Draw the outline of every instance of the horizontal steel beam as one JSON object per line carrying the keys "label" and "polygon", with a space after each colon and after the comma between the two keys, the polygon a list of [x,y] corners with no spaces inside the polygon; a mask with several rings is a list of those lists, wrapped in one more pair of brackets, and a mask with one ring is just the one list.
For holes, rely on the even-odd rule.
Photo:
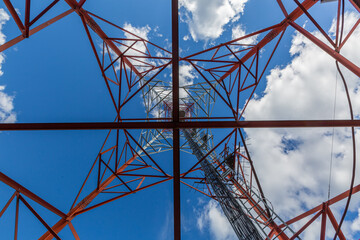
{"label": "horizontal steel beam", "polygon": [[67,216],[67,215],[52,205],[47,202],[43,199],[38,196],[12,179],[7,176],[1,172],[0,173],[0,181],[4,183],[22,194],[26,196],[32,200],[56,214],[63,218],[64,220]]}
{"label": "horizontal steel beam", "polygon": [[0,131],[29,130],[95,130],[118,129],[170,129],[203,128],[300,128],[333,127],[360,127],[360,120],[263,120],[259,121],[216,121],[178,122],[180,123],[172,122],[97,122],[83,122],[61,123],[4,123],[0,124]]}

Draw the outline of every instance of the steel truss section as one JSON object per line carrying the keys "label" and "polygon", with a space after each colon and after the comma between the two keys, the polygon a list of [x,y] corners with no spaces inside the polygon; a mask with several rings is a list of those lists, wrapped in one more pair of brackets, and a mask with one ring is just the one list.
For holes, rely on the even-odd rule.
{"label": "steel truss section", "polygon": [[[309,10],[320,2],[316,0],[293,1],[296,7],[289,9],[283,0],[275,1],[285,18],[279,23],[230,41],[184,57],[179,54],[179,29],[178,0],[171,0],[172,30],[172,47],[171,51],[138,36],[99,16],[84,9],[85,0],[64,0],[70,8],[44,22],[43,18],[56,8],[60,1],[54,0],[31,19],[33,2],[24,0],[25,8],[24,21],[16,11],[18,1],[3,0],[19,31],[19,36],[0,46],[0,53],[49,26],[54,27],[59,20],[75,12],[82,21],[91,50],[95,57],[115,110],[114,122],[89,123],[0,123],[0,131],[69,130],[84,130],[109,129],[108,134],[71,206],[68,213],[63,212],[1,172],[0,180],[15,191],[0,212],[0,218],[12,202],[16,202],[15,223],[15,240],[18,234],[19,203],[23,204],[48,230],[39,239],[59,239],[59,233],[68,225],[75,239],[80,238],[71,222],[77,216],[119,199],[168,181],[173,181],[174,213],[174,239],[181,240],[181,184],[218,201],[237,232],[253,229],[253,239],[299,239],[304,231],[321,216],[320,240],[325,240],[327,218],[336,232],[334,238],[346,239],[341,227],[352,195],[360,191],[360,185],[354,186],[353,179],[347,191],[286,222],[281,219],[266,199],[248,148],[243,128],[336,127],[352,127],[354,147],[354,127],[360,127],[360,120],[351,119],[335,120],[243,121],[243,115],[249,101],[253,96],[282,40],[288,26],[303,35],[335,60],[340,73],[339,64],[360,78],[360,66],[342,55],[341,50],[360,23],[360,18],[345,36],[342,29],[344,1],[338,0],[335,37],[329,36]],[[180,86],[179,68],[182,64],[189,64],[200,78],[199,82],[190,85]],[[127,118],[126,111],[129,104],[140,94],[144,100],[146,116],[139,118]],[[226,136],[216,139],[209,139],[207,147],[201,147],[205,142],[198,137],[191,137],[190,131],[207,131],[204,136],[213,136],[211,131],[222,128]],[[59,216],[59,221],[52,227],[33,209],[34,203]],[[181,171],[180,150],[196,153],[197,161],[185,171]],[[169,150],[173,151],[172,172],[165,172],[156,154]],[[298,24],[299,17],[305,17],[324,36],[320,39]],[[336,220],[330,208],[341,200],[347,200],[341,220]],[[216,99],[227,111],[227,115],[218,116],[211,111]],[[104,32],[104,25],[122,33],[123,37],[114,37]],[[90,179],[96,179],[97,187],[88,193],[85,189]],[[159,77],[171,67],[172,81],[166,81]],[[348,0],[354,10],[360,12],[360,0]],[[244,40],[256,36],[260,39],[256,44],[245,44]],[[293,224],[305,219],[309,219],[302,227],[295,229]],[[99,196],[111,192],[117,196],[100,200]],[[102,48],[97,47],[94,39],[102,41]],[[143,129],[139,136],[133,133],[134,129]],[[270,54],[261,54],[264,48],[270,49]],[[243,220],[242,225],[238,223],[239,212]],[[350,111],[352,115],[350,96],[348,96]],[[355,163],[351,177],[355,178]],[[201,184],[203,188],[196,186],[195,181]],[[255,229],[259,230],[262,234],[255,233]],[[241,236],[250,239],[245,233]],[[240,100],[245,97],[247,101]]]}
{"label": "steel truss section", "polygon": [[[202,136],[195,130],[184,130],[184,133],[187,140],[188,141],[193,153],[197,158],[200,162],[201,168],[204,172],[206,181],[212,188],[220,205],[239,239],[243,240],[247,239],[256,240],[260,240],[267,236],[265,235],[261,236],[259,230],[255,226],[256,221],[252,222],[250,218],[246,214],[235,197],[228,188],[225,184],[219,173],[215,169],[214,167],[208,159],[204,157],[208,151],[206,146],[207,144],[207,139],[208,135],[202,132]],[[215,157],[214,161],[219,160]],[[204,137],[206,138],[204,141]]]}

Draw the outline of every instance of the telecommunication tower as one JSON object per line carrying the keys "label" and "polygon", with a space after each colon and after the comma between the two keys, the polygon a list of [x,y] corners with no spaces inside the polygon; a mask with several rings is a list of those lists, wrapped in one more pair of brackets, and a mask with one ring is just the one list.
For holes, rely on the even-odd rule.
{"label": "telecommunication tower", "polygon": [[[286,121],[244,121],[243,114],[254,94],[282,40],[287,28],[292,28],[332,57],[351,73],[360,77],[359,64],[351,61],[341,54],[341,50],[360,23],[360,19],[345,34],[343,30],[345,2],[356,12],[360,12],[360,0],[337,1],[335,11],[337,26],[335,37],[327,35],[309,9],[328,1],[309,0],[288,2],[280,0],[276,1],[276,6],[282,14],[282,20],[276,24],[187,56],[180,56],[179,43],[179,31],[178,0],[171,0],[172,26],[171,50],[137,35],[85,9],[87,0],[64,0],[68,9],[45,21],[43,16],[47,16],[61,4],[59,0],[53,1],[32,18],[32,9],[36,3],[25,0],[22,15],[17,12],[19,1],[2,0],[18,29],[20,35],[0,46],[1,52],[28,38],[71,14],[79,16],[89,42],[89,46],[95,57],[115,110],[114,122],[82,123],[0,123],[0,131],[110,129],[95,159],[68,212],[64,212],[16,181],[0,172],[0,180],[14,191],[0,212],[0,218],[11,204],[15,203],[15,240],[18,236],[19,204],[24,205],[41,223],[48,230],[38,237],[42,240],[59,239],[64,228],[69,227],[75,239],[81,239],[72,222],[77,216],[122,198],[166,182],[173,182],[174,239],[181,240],[181,221],[180,186],[185,186],[218,201],[224,213],[239,239],[273,239],[286,240],[301,239],[302,234],[321,216],[320,239],[325,240],[328,218],[335,233],[334,239],[346,239],[341,227],[352,195],[360,190],[360,186],[354,186],[355,168],[354,164],[351,184],[347,191],[293,218],[280,217],[265,196],[248,147],[244,128],[289,127],[351,127],[355,147],[355,128],[359,123],[352,115],[350,120],[328,120],[312,121],[306,120]],[[319,38],[298,24],[301,17],[305,17],[325,37]],[[342,216],[338,221],[331,212],[332,205],[343,199],[347,199]],[[178,71],[185,66],[191,68],[196,77],[190,81],[182,78]],[[167,169],[158,155],[167,152],[172,152],[171,170]],[[57,223],[47,223],[41,215],[48,212],[58,216]],[[255,36],[259,40],[250,45],[246,40]],[[133,110],[134,103],[140,100],[141,109]],[[41,214],[35,210],[34,205],[43,208]],[[303,222],[300,227],[293,224]]]}

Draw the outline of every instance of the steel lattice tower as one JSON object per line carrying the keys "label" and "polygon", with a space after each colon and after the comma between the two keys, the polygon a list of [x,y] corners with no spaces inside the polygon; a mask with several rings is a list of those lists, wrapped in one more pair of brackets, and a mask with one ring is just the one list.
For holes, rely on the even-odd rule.
{"label": "steel lattice tower", "polygon": [[215,169],[209,161],[205,158],[206,152],[204,153],[204,149],[206,151],[206,147],[204,147],[207,143],[201,139],[198,139],[196,129],[192,132],[185,130],[184,131],[185,136],[194,154],[200,162],[202,170],[204,171],[206,180],[211,186],[223,210],[234,230],[239,239],[259,240],[263,239],[254,225],[244,211],[236,199],[225,184],[220,175]]}
{"label": "steel lattice tower", "polygon": [[[344,36],[341,26],[345,1],[355,12],[360,12],[360,0],[338,1],[335,13],[337,26],[334,39],[324,31],[310,10],[321,3],[316,0],[294,1],[290,8],[281,0],[275,1],[283,16],[279,23],[187,56],[180,56],[179,43],[179,4],[177,0],[171,0],[171,15],[172,29],[171,50],[141,37],[85,9],[87,0],[54,0],[31,19],[34,3],[29,0],[23,0],[24,10],[23,18],[16,10],[20,1],[2,0],[18,27],[19,36],[0,46],[2,52],[48,27],[56,27],[55,23],[69,15],[79,15],[89,42],[89,47],[94,55],[115,110],[114,122],[54,123],[0,123],[0,131],[79,130],[108,129],[108,134],[89,171],[68,212],[59,209],[32,191],[1,172],[0,180],[15,191],[0,212],[0,218],[12,203],[16,203],[15,222],[15,240],[18,233],[19,204],[24,205],[40,222],[48,230],[41,236],[33,236],[42,240],[55,238],[60,239],[59,234],[67,225],[76,239],[81,239],[71,221],[79,215],[119,199],[172,180],[173,185],[174,239],[181,240],[181,184],[218,201],[240,239],[298,239],[321,215],[320,239],[325,240],[327,219],[336,233],[334,239],[346,239],[342,227],[352,195],[360,191],[360,185],[354,186],[355,170],[355,127],[360,127],[360,120],[355,120],[352,113],[350,96],[349,101],[351,118],[346,120],[305,120],[243,121],[243,114],[255,92],[281,42],[286,30],[291,27],[330,56],[355,76],[360,77],[360,66],[342,55],[341,50],[360,23],[359,19]],[[274,128],[294,127],[352,127],[354,162],[350,186],[348,190],[287,221],[283,221],[267,200],[263,191],[248,148],[244,128]],[[196,72],[200,80],[193,84],[181,85],[179,71],[181,64],[187,64]],[[139,96],[143,98],[146,115],[134,118],[128,117],[129,105]],[[156,156],[166,151],[172,151],[172,170],[165,169]],[[319,38],[298,23],[300,17],[305,17],[324,37]],[[332,205],[346,199],[342,218],[336,219],[331,211]],[[47,223],[33,205],[43,208],[42,212],[54,213],[60,219],[55,223]],[[184,162],[180,155],[181,151],[195,154],[197,161],[183,169]],[[51,10],[55,10],[61,2],[66,2],[68,11],[60,12],[48,20],[44,20]],[[224,116],[212,112],[215,99],[230,113]],[[255,44],[245,44],[244,40],[256,36],[260,40]],[[294,229],[294,224],[307,218],[306,223]],[[104,198],[99,197],[110,192],[116,196]],[[96,181],[96,186],[90,190],[91,184],[92,179]],[[161,79],[164,72],[172,79]],[[201,183],[207,190],[196,186],[196,182]],[[116,32],[114,36],[107,32],[109,28]],[[223,134],[211,134],[221,129]]]}

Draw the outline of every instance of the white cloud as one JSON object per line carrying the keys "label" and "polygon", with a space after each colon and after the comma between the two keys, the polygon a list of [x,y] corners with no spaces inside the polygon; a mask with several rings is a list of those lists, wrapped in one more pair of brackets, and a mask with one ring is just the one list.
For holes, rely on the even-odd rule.
{"label": "white cloud", "polygon": [[[326,128],[307,129],[247,129],[252,157],[266,195],[274,205],[275,209],[281,216],[292,217],[327,200],[327,195],[329,172],[329,167],[331,155],[332,129]],[[335,85],[337,81],[336,106],[336,119],[350,118],[345,92],[341,78],[337,76],[334,59],[317,47],[302,35],[295,33],[289,53],[293,56],[291,62],[286,66],[273,68],[267,78],[267,84],[263,97],[251,100],[245,112],[245,120],[276,119],[333,119],[333,110]],[[352,162],[352,152],[351,133],[350,129],[335,128],[334,140],[332,178],[332,197],[348,189],[350,181]],[[342,67],[351,95],[355,115],[360,115],[360,94],[358,90],[360,82],[358,77]],[[360,29],[358,28],[341,51],[342,54],[352,61],[358,64],[360,60],[360,40]],[[319,239],[318,222],[307,231],[303,239]],[[355,23],[358,17],[355,13],[346,13],[346,23],[350,25]],[[359,220],[355,220],[351,226],[353,235],[360,229],[358,224]],[[341,207],[335,207],[334,214],[339,217],[342,211]],[[312,33],[319,38],[323,37],[317,32]],[[356,134],[358,146],[360,142],[359,134]],[[356,210],[353,206],[352,211]]]}
{"label": "white cloud", "polygon": [[2,8],[0,8],[0,45],[4,44],[5,42],[6,37],[2,32],[3,25],[10,19],[10,17],[6,11]]}
{"label": "white cloud", "polygon": [[358,214],[355,220],[352,222],[351,226],[351,230],[355,232],[360,232],[360,209],[358,209]]}
{"label": "white cloud", "polygon": [[161,228],[159,232],[159,236],[158,239],[162,240],[166,240],[171,238],[172,236],[172,231],[173,221],[171,209],[171,206],[169,206],[166,213],[166,217],[162,227]]}
{"label": "white cloud", "polygon": [[185,12],[182,18],[188,25],[190,33],[192,37],[195,41],[202,40],[209,40],[218,38],[222,34],[224,30],[225,25],[231,22],[237,21],[244,10],[245,4],[248,0],[180,0],[180,6],[184,8]]}
{"label": "white cloud", "polygon": [[226,217],[223,213],[217,202],[210,200],[198,213],[197,224],[198,230],[202,231],[206,228],[210,228],[212,239],[219,240],[236,240],[237,238],[231,226]]}
{"label": "white cloud", "polygon": [[[13,111],[14,107],[13,105],[13,101],[14,97],[9,95],[4,92],[6,86],[0,85],[0,122],[7,123],[15,122],[16,120],[16,115]],[[6,40],[6,35],[2,32],[4,24],[10,19],[10,17],[6,11],[2,8],[0,8],[0,45],[4,44]],[[5,61],[5,55],[2,53],[0,53],[0,76],[4,75],[3,74],[2,67]]]}
{"label": "white cloud", "polygon": [[[2,53],[0,53],[0,77],[3,75],[2,66],[5,61],[5,55]],[[0,30],[0,34],[1,36],[1,32]]]}
{"label": "white cloud", "polygon": [[[124,33],[127,38],[134,39],[134,35],[135,35],[142,38],[146,40],[148,40],[148,35],[151,30],[151,28],[147,25],[142,27],[138,27],[138,28],[133,26],[129,23],[125,23],[123,27],[126,30],[130,32],[130,33],[124,32],[126,33]],[[131,32],[133,34],[130,34]]]}
{"label": "white cloud", "polygon": [[7,123],[11,123],[16,121],[16,115],[14,111],[12,110],[14,109],[13,102],[14,97],[12,96],[7,95],[4,91],[5,90],[5,86],[0,86],[0,122]]}
{"label": "white cloud", "polygon": [[[10,17],[6,11],[2,8],[0,8],[0,45],[4,44],[6,41],[6,37],[4,33],[1,31],[3,31],[3,27],[6,22],[10,19]],[[2,53],[0,53],[0,76],[3,75],[2,66],[5,60],[5,55]]]}
{"label": "white cloud", "polygon": [[189,64],[183,64],[179,66],[179,86],[181,87],[193,84],[193,81],[196,76],[194,68]]}
{"label": "white cloud", "polygon": [[[135,27],[133,26],[129,23],[125,23],[123,27],[126,30],[130,32],[131,33],[125,32],[124,33],[125,37],[128,39],[139,39],[133,35],[135,35],[143,39],[148,40],[148,35],[151,30],[151,29],[148,25],[141,27]],[[139,41],[130,49],[131,50],[125,51],[129,48],[125,46],[119,46],[119,47],[122,52],[126,52],[125,55],[132,56],[145,56],[147,52],[147,51],[146,45],[148,44],[141,41]],[[129,46],[133,44],[133,41],[129,40],[131,41],[125,41],[124,43]],[[129,60],[134,62],[132,63],[136,65],[139,64],[133,60]]]}
{"label": "white cloud", "polygon": [[[232,30],[232,39],[237,39],[246,35],[245,28],[240,24],[238,25],[233,27]],[[251,44],[256,44],[257,36],[258,35],[256,35],[244,39],[236,43],[244,44],[253,45]]]}
{"label": "white cloud", "polygon": [[[180,98],[184,99],[188,97],[189,95],[189,93],[182,87],[185,87],[193,84],[193,81],[197,76],[193,67],[189,64],[183,64],[179,66],[179,84],[180,88],[179,93]],[[185,100],[181,100],[185,102],[187,101]]]}
{"label": "white cloud", "polygon": [[[128,46],[118,45],[121,52],[126,53],[123,55],[128,56],[128,60],[136,67],[139,72],[150,71],[150,73],[146,76],[149,78],[157,71],[151,72],[152,67],[153,66],[160,66],[168,63],[168,60],[164,59],[159,59],[143,58],[150,56],[148,55],[155,56],[161,58],[168,58],[172,56],[168,53],[148,43],[150,34],[154,35],[154,33],[156,37],[162,38],[163,36],[157,32],[159,32],[159,27],[157,26],[153,29],[148,25],[140,27],[136,27],[129,23],[124,23],[123,28],[129,32],[124,32],[125,38],[130,40],[124,40],[123,43]],[[140,40],[135,43],[130,49],[128,49],[134,42],[134,40]],[[166,45],[169,40],[165,39],[164,41]],[[143,42],[141,39],[147,40]],[[151,67],[147,64],[153,65]],[[116,68],[119,70],[119,67]],[[164,47],[167,48],[167,46]]]}

